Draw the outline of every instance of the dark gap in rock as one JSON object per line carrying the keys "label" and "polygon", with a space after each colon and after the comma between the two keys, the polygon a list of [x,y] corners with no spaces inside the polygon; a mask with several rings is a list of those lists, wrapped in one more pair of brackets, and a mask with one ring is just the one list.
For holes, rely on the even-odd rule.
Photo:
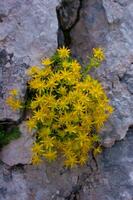
{"label": "dark gap in rock", "polygon": [[8,61],[11,65],[13,63],[12,59],[14,55],[15,54],[12,53],[8,54],[9,57]]}
{"label": "dark gap in rock", "polygon": [[[58,22],[58,27],[59,25],[58,32],[58,47],[60,47],[64,45],[68,47],[70,47],[71,43],[71,38],[70,33],[71,31],[78,22],[80,18],[80,11],[82,7],[82,4],[83,0],[79,0],[75,1],[71,0],[67,1],[66,0],[62,0],[62,1],[58,7],[56,9],[57,16]],[[70,17],[72,13],[74,15],[71,17]],[[75,12],[76,14],[76,16],[74,16]],[[77,6],[78,4],[78,8]]]}
{"label": "dark gap in rock", "polygon": [[8,54],[5,49],[0,49],[0,65],[6,65],[8,61]]}
{"label": "dark gap in rock", "polygon": [[29,89],[28,84],[27,84],[24,100],[24,108],[23,109],[21,118],[18,120],[18,124],[22,123],[21,122],[26,120],[27,118],[27,113],[29,113],[30,104],[31,100],[35,97],[35,92]]}
{"label": "dark gap in rock", "polygon": [[0,23],[1,23],[5,20],[3,19],[7,16],[4,14],[0,14]]}
{"label": "dark gap in rock", "polygon": [[79,200],[79,194],[82,188],[82,185],[77,185],[75,186],[74,186],[69,196],[64,199],[66,200]]}
{"label": "dark gap in rock", "polygon": [[12,63],[12,59],[14,55],[13,53],[9,53],[4,49],[0,49],[0,67],[7,64],[9,62],[11,65]]}
{"label": "dark gap in rock", "polygon": [[118,74],[118,78],[121,83],[123,83],[127,84],[127,88],[130,93],[133,94],[133,72],[132,74],[130,70],[129,72],[126,72],[121,78]]}
{"label": "dark gap in rock", "polygon": [[25,165],[23,164],[19,164],[15,165],[9,168],[13,171],[16,171],[23,172],[25,167]]}
{"label": "dark gap in rock", "polygon": [[65,167],[64,165],[60,171],[60,175],[64,175],[63,174],[68,172],[69,170],[70,172],[70,169]]}
{"label": "dark gap in rock", "polygon": [[6,125],[5,126],[11,125],[15,125],[19,124],[15,121],[9,119],[5,119],[0,121],[0,125],[4,125],[2,126]]}
{"label": "dark gap in rock", "polygon": [[118,78],[121,83],[123,79],[123,77],[120,77],[118,74]]}
{"label": "dark gap in rock", "polygon": [[113,0],[114,2],[115,3],[116,3],[123,7],[127,6],[127,2],[121,2],[117,0]]}
{"label": "dark gap in rock", "polygon": [[10,121],[11,120],[8,120],[4,121],[0,121],[0,149],[4,146],[10,143],[11,140],[17,139],[19,138],[21,134],[19,130],[19,128],[16,122]]}
{"label": "dark gap in rock", "polygon": [[129,133],[133,133],[133,125],[130,125],[128,129],[127,134]]}
{"label": "dark gap in rock", "polygon": [[26,120],[26,118],[29,106],[29,101],[31,98],[31,93],[28,87],[27,86],[24,98],[24,106],[22,112],[22,114],[19,120],[18,119],[18,124],[21,124],[21,122]]}

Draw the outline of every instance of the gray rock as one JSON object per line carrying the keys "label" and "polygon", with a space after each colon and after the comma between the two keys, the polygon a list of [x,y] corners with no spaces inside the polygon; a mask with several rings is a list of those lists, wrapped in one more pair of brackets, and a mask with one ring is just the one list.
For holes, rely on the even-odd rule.
{"label": "gray rock", "polygon": [[27,67],[30,65],[34,65],[38,64],[40,59],[45,56],[45,57],[49,56],[54,52],[57,47],[57,35],[58,23],[56,15],[56,7],[58,4],[58,0],[48,0],[44,1],[40,0],[23,0],[25,1],[17,0],[8,1],[0,1],[0,120],[11,120],[16,121],[20,119],[22,114],[21,112],[13,112],[5,103],[5,99],[7,98],[9,90],[15,87],[19,88],[20,94],[20,99],[24,100],[26,89],[26,76],[25,72]]}
{"label": "gray rock", "polygon": [[71,41],[69,45],[73,52],[73,56],[77,57],[82,61],[87,61],[86,57],[93,47],[101,46],[105,49],[106,57],[106,61],[100,68],[95,70],[91,72],[94,77],[98,78],[101,82],[108,96],[111,100],[111,104],[115,107],[115,111],[103,130],[103,139],[105,139],[105,143],[112,142],[105,145],[103,140],[103,145],[108,146],[114,144],[115,141],[124,138],[126,134],[128,129],[133,123],[133,96],[132,89],[133,69],[132,65],[133,61],[133,23],[132,25],[133,17],[133,4],[132,0],[119,1],[105,0],[101,1],[95,0],[84,0],[82,3],[82,7],[80,11],[80,17],[76,24],[70,32]]}
{"label": "gray rock", "polygon": [[79,0],[75,1],[71,0],[63,0],[59,7],[58,8],[60,24],[63,30],[68,30],[72,28],[75,24],[76,21],[78,17],[78,11],[80,6],[80,2]]}
{"label": "gray rock", "polygon": [[7,120],[18,121],[22,116],[22,111],[14,111],[6,104],[6,100],[9,95],[9,91],[13,89],[17,89],[19,92],[19,99],[22,101],[24,101],[26,90],[26,82],[27,80],[26,75],[25,73],[28,66],[27,64],[20,62],[22,61],[17,60],[13,62],[12,59],[12,54],[8,54],[5,50],[1,50],[0,53],[0,78],[1,76],[0,83],[1,84],[0,91],[0,120],[2,121]]}
{"label": "gray rock", "polygon": [[11,179],[9,180],[7,180],[7,175],[4,174],[4,172],[6,168],[7,167],[2,165],[0,169],[0,175],[1,173],[0,180],[0,199],[3,200],[29,200],[28,194],[28,190],[26,184],[26,179],[25,181],[24,176],[21,171],[18,171],[14,170],[13,172],[9,170],[8,171],[11,177]]}
{"label": "gray rock", "polygon": [[56,35],[58,27],[57,19],[56,14],[56,7],[58,4],[58,0],[48,0],[44,1],[38,0],[28,0],[30,1],[25,0],[22,2],[21,0],[13,1],[8,0],[5,2],[0,1],[0,13],[6,15],[1,19],[3,20],[0,26],[0,34],[1,42],[0,46],[4,47],[8,53],[13,53],[15,58],[19,58],[23,59],[24,64],[27,60],[29,62],[26,64],[33,64],[35,65],[38,60],[43,56],[48,56],[52,54],[57,46],[57,39]]}
{"label": "gray rock", "polygon": [[[1,152],[1,159],[10,166],[17,165],[19,166],[10,168],[1,163],[0,170],[0,200],[75,200],[94,200],[133,200],[133,158],[132,154],[133,150],[133,130],[131,126],[133,123],[133,59],[133,27],[132,23],[133,17],[133,4],[132,0],[101,0],[82,0],[68,1],[64,0],[65,4],[61,13],[62,18],[62,26],[68,34],[62,34],[66,37],[64,40],[71,48],[74,56],[78,57],[80,61],[85,60],[87,55],[93,47],[99,46],[103,46],[105,49],[107,61],[98,69],[91,71],[92,75],[101,81],[115,109],[114,113],[102,131],[103,139],[103,145],[112,148],[105,149],[101,155],[95,160],[92,156],[88,164],[81,168],[78,167],[69,171],[63,167],[61,160],[49,164],[44,162],[41,166],[35,166],[27,165],[23,166],[18,164],[28,164],[31,160],[31,152],[29,151],[34,140],[25,128],[25,122],[20,125],[22,136],[5,147]],[[8,91],[12,88],[17,87],[20,91],[20,98],[24,100],[26,89],[26,80],[25,71],[28,66],[34,64],[38,64],[39,60],[42,56],[48,56],[54,51],[57,46],[57,39],[56,34],[58,27],[55,8],[58,3],[57,0],[52,0],[46,1],[36,0],[22,1],[9,0],[0,2],[0,120],[4,121],[8,119],[17,121],[22,117],[22,113],[12,112],[5,104],[5,99],[8,95]],[[117,143],[116,140],[122,140]],[[70,10],[73,12],[71,16]]]}
{"label": "gray rock", "polygon": [[118,23],[122,18],[124,14],[124,9],[122,5],[120,4],[119,3],[119,2],[111,0],[103,0],[103,5],[105,9],[106,15],[109,23]]}
{"label": "gray rock", "polygon": [[103,153],[98,161],[99,169],[99,179],[96,181],[92,183],[95,187],[94,186],[91,190],[89,183],[89,179],[83,182],[85,183],[82,190],[81,189],[80,197],[82,200],[86,200],[90,199],[91,200],[96,199],[94,200],[99,200],[99,196],[101,200],[132,200],[133,196],[133,158],[132,154],[133,148],[133,128],[129,129],[128,133],[125,139],[120,142],[118,142],[111,148],[106,149]]}
{"label": "gray rock", "polygon": [[[132,200],[133,194],[133,158],[132,154],[133,150],[133,129],[130,128],[127,135],[124,140],[119,141],[111,148],[104,149],[102,154],[98,157],[96,161],[92,159],[90,163],[86,166],[69,170],[64,169],[60,160],[54,163],[49,164],[45,163],[38,167],[34,166],[28,165],[24,167],[15,167],[11,169],[8,168],[4,165],[0,164],[0,200],[33,200],[65,200],[69,199],[71,200],[75,199],[82,200],[99,200],[99,198],[102,200]],[[97,169],[93,167],[94,163],[92,162],[97,162]]]}
{"label": "gray rock", "polygon": [[24,121],[21,125],[20,123],[20,130],[21,134],[20,138],[17,139],[12,141],[1,150],[0,155],[0,159],[5,163],[10,166],[13,166],[19,164],[30,164],[31,162],[32,154],[31,149],[34,141],[33,137],[33,133],[29,132],[28,130],[25,122]]}

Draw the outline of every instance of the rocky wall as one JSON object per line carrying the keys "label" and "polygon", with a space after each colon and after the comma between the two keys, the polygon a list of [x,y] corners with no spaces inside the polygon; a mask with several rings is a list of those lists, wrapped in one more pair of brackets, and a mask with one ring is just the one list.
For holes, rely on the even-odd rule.
{"label": "rocky wall", "polygon": [[[2,149],[0,153],[0,158],[2,161],[0,165],[0,200],[100,200],[133,200],[133,97],[133,23],[133,0],[62,0],[62,2],[57,0],[7,0],[5,1],[0,1],[0,123],[10,127],[12,125],[18,126],[21,132],[21,137],[13,141]],[[102,131],[103,145],[106,147],[101,155],[96,159],[92,156],[89,163],[84,167],[71,170],[63,168],[60,160],[50,165],[46,163],[38,167],[30,166],[31,156],[30,148],[34,139],[29,134],[25,126],[25,111],[17,112],[12,112],[5,102],[9,89],[16,87],[20,90],[20,97],[25,102],[27,91],[26,82],[27,84],[26,70],[28,67],[39,62],[40,58],[50,56],[58,46],[65,45],[71,48],[73,56],[79,59],[80,62],[87,61],[87,56],[91,51],[93,47],[102,46],[105,50],[106,56],[106,60],[100,68],[90,71],[92,75],[100,80],[115,109],[114,113]]]}

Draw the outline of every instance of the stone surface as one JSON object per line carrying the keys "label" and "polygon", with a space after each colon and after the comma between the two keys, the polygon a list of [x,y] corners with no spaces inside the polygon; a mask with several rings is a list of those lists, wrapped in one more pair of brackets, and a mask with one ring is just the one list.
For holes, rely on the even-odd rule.
{"label": "stone surface", "polygon": [[123,18],[124,12],[124,6],[121,5],[119,1],[107,0],[103,0],[103,5],[105,9],[107,20],[108,18],[108,23],[119,23],[122,18]]}
{"label": "stone surface", "polygon": [[[60,159],[51,164],[45,163],[38,167],[29,165],[31,158],[31,154],[30,150],[33,141],[32,137],[28,133],[23,122],[20,127],[23,136],[4,147],[1,153],[1,160],[13,167],[7,166],[1,162],[0,167],[0,200],[100,200],[133,200],[133,127],[131,126],[133,123],[133,65],[133,4],[132,0],[73,0],[64,0],[58,11],[59,25],[59,34],[58,39],[60,44],[66,43],[72,50],[74,57],[78,57],[80,61],[86,60],[86,57],[93,47],[100,46],[105,47],[106,57],[106,62],[98,69],[91,71],[92,75],[101,81],[115,109],[114,113],[106,125],[102,132],[103,138],[103,145],[110,148],[104,150],[97,160],[92,157],[87,165],[82,168],[78,168],[71,170],[66,170],[62,165]],[[5,99],[8,95],[8,91],[12,88],[17,87],[20,91],[20,97],[23,101],[26,91],[26,83],[27,79],[25,72],[29,65],[36,64],[42,56],[48,56],[54,51],[57,46],[57,37],[56,33],[58,28],[56,13],[57,0],[7,0],[5,1],[0,1],[0,121],[9,121],[7,120],[18,121],[22,118],[22,113],[12,112],[5,104]]]}
{"label": "stone surface", "polygon": [[57,35],[58,23],[56,15],[56,7],[58,4],[58,0],[44,0],[46,1],[38,0],[23,0],[25,1],[17,0],[7,0],[5,1],[0,1],[0,120],[11,120],[16,121],[20,118],[22,113],[18,112],[14,112],[5,104],[5,100],[8,95],[8,91],[14,87],[19,89],[20,93],[20,98],[24,100],[26,89],[26,77],[25,72],[26,68],[30,65],[36,64],[39,62],[40,58],[50,56],[54,52],[57,47]]}
{"label": "stone surface", "polygon": [[8,170],[8,168],[6,167],[1,166],[0,169],[0,175],[1,173],[0,180],[0,199],[3,200],[29,200],[28,195],[28,191],[25,179],[24,180],[24,176],[21,170],[16,170],[16,168],[13,172]]}
{"label": "stone surface", "polygon": [[133,128],[130,128],[127,135],[124,140],[117,142],[112,148],[104,149],[103,153],[97,159],[97,163],[93,160],[91,160],[91,163],[84,167],[71,170],[65,170],[59,160],[57,162],[50,164],[46,163],[38,167],[34,167],[29,165],[24,167],[19,166],[11,169],[1,163],[0,170],[0,200],[76,200],[129,200],[133,200],[133,158],[132,154],[133,150]]}
{"label": "stone surface", "polygon": [[17,139],[12,141],[1,150],[0,155],[0,159],[5,163],[10,166],[12,166],[20,164],[30,164],[31,162],[32,154],[31,149],[34,141],[33,137],[33,133],[32,133],[27,130],[26,124],[24,121],[21,125],[20,123],[20,130],[21,134],[20,138]]}
{"label": "stone surface", "polygon": [[12,61],[13,57],[13,54],[6,53],[8,52],[2,48],[0,51],[0,121],[4,121],[8,120],[17,121],[22,117],[22,111],[14,111],[7,105],[5,101],[9,94],[9,91],[12,89],[18,89],[19,93],[19,98],[23,101],[25,96],[26,90],[26,83],[27,79],[25,74],[26,68],[27,70],[28,65],[20,61],[14,60],[16,61]]}
{"label": "stone surface", "polygon": [[91,72],[93,76],[99,79],[105,89],[108,96],[111,100],[111,104],[115,107],[115,111],[103,131],[103,138],[106,140],[103,140],[103,145],[107,146],[111,146],[117,140],[124,138],[126,134],[128,129],[133,123],[133,63],[133,23],[132,25],[133,17],[133,4],[132,0],[115,1],[111,0],[105,0],[101,1],[97,0],[82,0],[82,6],[80,9],[80,15],[79,19],[76,24],[69,33],[71,39],[69,45],[73,52],[73,56],[78,57],[80,61],[87,60],[86,57],[93,47],[101,46],[105,49],[106,57],[106,61],[100,68],[95,70]]}
{"label": "stone surface", "polygon": [[59,10],[58,8],[60,20],[60,24],[63,30],[69,30],[74,26],[76,21],[77,21],[78,16],[78,12],[80,5],[80,0],[75,1],[71,0],[63,0],[61,4],[59,6]]}
{"label": "stone surface", "polygon": [[99,160],[99,180],[92,183],[92,190],[89,183],[90,182],[89,178],[84,181],[84,185],[81,192],[80,193],[80,199],[85,200],[89,200],[87,199],[94,200],[92,199],[99,200],[99,199],[106,200],[132,200],[133,198],[133,158],[132,154],[133,148],[133,129],[129,129],[127,136],[123,141],[119,142],[118,142],[111,148],[105,150]]}

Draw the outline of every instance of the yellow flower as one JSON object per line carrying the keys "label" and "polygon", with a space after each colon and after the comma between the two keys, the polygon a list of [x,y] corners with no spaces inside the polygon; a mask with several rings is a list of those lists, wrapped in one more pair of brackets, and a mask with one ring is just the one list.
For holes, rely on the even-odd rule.
{"label": "yellow flower", "polygon": [[93,115],[94,117],[94,122],[93,122],[95,125],[97,130],[99,131],[100,128],[103,127],[105,121],[107,120],[108,116],[105,112],[103,109],[103,111],[97,107],[97,111],[96,109]]}
{"label": "yellow flower", "polygon": [[43,145],[46,150],[51,149],[54,145],[54,138],[53,137],[44,135],[44,136],[45,137],[39,138],[44,140],[40,143],[42,144],[43,144]]}
{"label": "yellow flower", "polygon": [[68,109],[69,109],[69,108],[66,101],[62,99],[61,101],[58,101],[59,109],[63,111],[64,111]]}
{"label": "yellow flower", "polygon": [[69,155],[68,155],[65,161],[64,162],[65,166],[68,167],[72,168],[77,165],[78,162],[77,161],[76,155],[74,153]]}
{"label": "yellow flower", "polygon": [[102,48],[93,48],[93,53],[94,57],[100,61],[106,60],[105,59],[105,57],[104,52]]}
{"label": "yellow flower", "polygon": [[42,160],[37,154],[34,154],[32,158],[32,163],[33,165],[37,165],[41,164]]}
{"label": "yellow flower", "polygon": [[67,48],[63,46],[62,48],[57,49],[58,54],[61,59],[68,58],[70,54],[70,50]]}
{"label": "yellow flower", "polygon": [[22,108],[22,106],[21,101],[17,99],[15,102],[14,109],[17,110],[21,108]]}
{"label": "yellow flower", "polygon": [[6,99],[6,103],[15,111],[21,108],[22,108],[21,101],[17,99],[13,98],[15,97],[10,96]]}
{"label": "yellow flower", "polygon": [[66,87],[62,87],[64,86],[61,87],[58,89],[59,93],[63,96],[65,96],[67,92]]}
{"label": "yellow flower", "polygon": [[51,74],[51,69],[49,68],[43,68],[45,69],[40,69],[40,71],[34,76],[40,78],[44,78]]}
{"label": "yellow flower", "polygon": [[[39,134],[40,138],[44,138],[50,135],[51,133],[51,132],[50,128],[43,127],[43,129],[42,127],[39,131]],[[43,142],[43,141],[42,140],[42,142]]]}
{"label": "yellow flower", "polygon": [[70,63],[66,60],[63,60],[62,65],[62,67],[66,69],[70,67]]}
{"label": "yellow flower", "polygon": [[42,109],[38,110],[36,112],[36,109],[33,113],[33,119],[36,121],[44,122],[44,118],[45,114],[43,110]]}
{"label": "yellow flower", "polygon": [[[100,141],[97,133],[111,114],[113,110],[109,103],[109,101],[100,83],[89,75],[87,75],[88,69],[99,66],[101,62],[106,58],[102,48],[93,48],[93,55],[89,60],[89,64],[82,71],[80,65],[77,60],[73,60],[70,56],[70,49],[63,47],[58,49],[55,55],[51,58],[42,59],[42,67],[34,66],[27,71],[31,77],[28,87],[31,91],[30,108],[32,111],[32,115],[27,124],[30,130],[36,128],[36,142],[32,149],[33,156],[32,163],[36,164],[40,163],[43,158],[47,159],[49,161],[55,160],[57,156],[57,153],[61,153],[64,158],[65,166],[71,168],[78,164],[82,165],[86,163],[88,159],[88,153],[93,151],[94,155],[101,152],[99,147]],[[16,95],[16,91],[12,91],[8,101],[12,107],[16,107],[16,103],[17,99]]]}
{"label": "yellow flower", "polygon": [[81,166],[85,164],[88,159],[88,153],[85,155],[81,155],[78,161],[78,162]]}
{"label": "yellow flower", "polygon": [[76,133],[76,128],[78,127],[71,125],[73,124],[68,124],[66,130],[65,128],[65,132],[74,133]]}
{"label": "yellow flower", "polygon": [[90,141],[90,140],[88,136],[88,133],[87,133],[81,132],[83,133],[79,133],[77,138],[76,139],[77,142],[79,142],[81,147],[83,147],[85,143],[88,143],[89,145]]}
{"label": "yellow flower", "polygon": [[95,156],[101,153],[102,151],[102,150],[101,146],[97,146],[99,147],[95,148],[93,154],[94,152],[94,156]]}
{"label": "yellow flower", "polygon": [[38,143],[34,143],[33,147],[32,148],[32,152],[36,154],[40,155],[44,152],[42,146],[43,148],[43,145]]}
{"label": "yellow flower", "polygon": [[81,67],[79,63],[75,60],[74,59],[71,63],[71,65],[73,72],[80,71]]}
{"label": "yellow flower", "polygon": [[77,102],[74,106],[74,108],[75,112],[80,113],[84,112],[85,110],[85,106],[84,106],[79,102]]}
{"label": "yellow flower", "polygon": [[27,121],[27,125],[29,130],[30,131],[35,128],[36,128],[37,122],[32,118],[31,118]]}
{"label": "yellow flower", "polygon": [[52,161],[55,160],[57,156],[57,152],[53,150],[50,150],[43,154],[43,155],[48,161]]}
{"label": "yellow flower", "polygon": [[9,94],[10,92],[10,95],[17,96],[18,94],[18,90],[17,89],[14,89],[10,90]]}
{"label": "yellow flower", "polygon": [[45,105],[48,107],[56,107],[56,103],[57,104],[55,97],[54,99],[54,95],[47,95],[49,96],[45,96],[44,101]]}
{"label": "yellow flower", "polygon": [[105,108],[108,113],[108,115],[112,114],[114,112],[114,108],[112,106],[108,105],[108,107],[106,104],[106,108]]}
{"label": "yellow flower", "polygon": [[52,90],[53,90],[53,88],[57,87],[55,86],[59,84],[54,80],[54,77],[53,79],[51,78],[50,77],[46,84],[46,87]]}
{"label": "yellow flower", "polygon": [[32,109],[37,109],[35,108],[40,107],[44,105],[45,98],[44,94],[43,96],[38,94],[36,94],[35,100],[32,101],[30,105],[31,110]]}
{"label": "yellow flower", "polygon": [[64,79],[71,82],[70,83],[72,82],[72,72],[70,72],[65,69],[61,71],[61,75],[62,79]]}
{"label": "yellow flower", "polygon": [[30,76],[32,76],[36,74],[40,71],[40,68],[37,66],[33,66],[31,67],[27,70],[27,74]]}
{"label": "yellow flower", "polygon": [[29,81],[30,88],[35,89],[40,92],[38,93],[41,93],[45,88],[45,84],[44,80],[41,80],[40,78],[36,78]]}
{"label": "yellow flower", "polygon": [[43,59],[41,60],[41,64],[47,66],[51,65],[53,62],[54,61],[52,61],[48,58]]}

